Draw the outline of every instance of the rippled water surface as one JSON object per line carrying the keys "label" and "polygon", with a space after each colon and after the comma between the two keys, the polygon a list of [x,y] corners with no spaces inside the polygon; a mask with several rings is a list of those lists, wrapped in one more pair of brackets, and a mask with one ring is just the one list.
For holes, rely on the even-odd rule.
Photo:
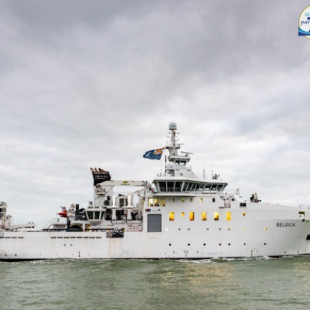
{"label": "rippled water surface", "polygon": [[310,257],[304,257],[250,260],[145,260],[64,260],[6,263],[0,261],[0,310],[19,309],[71,309],[226,309],[310,309]]}

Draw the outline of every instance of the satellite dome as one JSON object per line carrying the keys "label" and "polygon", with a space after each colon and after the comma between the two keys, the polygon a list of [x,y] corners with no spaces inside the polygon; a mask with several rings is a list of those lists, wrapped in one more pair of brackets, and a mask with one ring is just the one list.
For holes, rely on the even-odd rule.
{"label": "satellite dome", "polygon": [[169,130],[177,130],[177,124],[174,122],[170,122],[169,125]]}

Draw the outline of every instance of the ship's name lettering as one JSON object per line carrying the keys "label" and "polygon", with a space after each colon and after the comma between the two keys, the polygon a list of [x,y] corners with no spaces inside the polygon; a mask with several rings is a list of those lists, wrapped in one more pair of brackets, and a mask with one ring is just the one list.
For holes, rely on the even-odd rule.
{"label": "ship's name lettering", "polygon": [[278,227],[295,227],[295,223],[293,222],[279,222],[275,225]]}

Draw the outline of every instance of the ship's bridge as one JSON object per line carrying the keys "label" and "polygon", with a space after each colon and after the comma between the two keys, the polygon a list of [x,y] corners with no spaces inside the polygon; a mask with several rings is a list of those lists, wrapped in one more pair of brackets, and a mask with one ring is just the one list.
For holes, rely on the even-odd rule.
{"label": "ship's bridge", "polygon": [[154,186],[155,184],[156,191],[153,196],[163,196],[188,195],[207,194],[211,194],[222,193],[227,185],[225,182],[212,180],[213,181],[207,181],[199,179],[185,179],[177,178],[179,179],[174,178],[168,179],[170,178],[160,178],[153,181]]}

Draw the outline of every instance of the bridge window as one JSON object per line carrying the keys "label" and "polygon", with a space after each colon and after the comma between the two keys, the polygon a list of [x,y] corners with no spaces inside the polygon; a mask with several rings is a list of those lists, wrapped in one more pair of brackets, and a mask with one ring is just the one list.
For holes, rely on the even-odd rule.
{"label": "bridge window", "polygon": [[194,184],[192,191],[197,191],[198,190],[199,184],[195,183]]}
{"label": "bridge window", "polygon": [[95,220],[99,220],[100,218],[100,211],[95,211],[94,214],[94,218]]}
{"label": "bridge window", "polygon": [[182,182],[175,182],[175,192],[180,192],[181,190],[181,188]]}
{"label": "bridge window", "polygon": [[87,215],[89,220],[92,220],[93,218],[93,211],[87,211]]}
{"label": "bridge window", "polygon": [[169,192],[173,192],[174,190],[174,182],[167,182],[167,191]]}
{"label": "bridge window", "polygon": [[212,184],[211,187],[211,191],[216,191],[217,187],[217,184]]}
{"label": "bridge window", "polygon": [[161,192],[167,192],[167,191],[166,184],[167,186],[166,182],[159,182],[159,187]]}
{"label": "bridge window", "polygon": [[205,184],[201,183],[199,185],[199,191],[203,191],[203,190],[205,186]]}

